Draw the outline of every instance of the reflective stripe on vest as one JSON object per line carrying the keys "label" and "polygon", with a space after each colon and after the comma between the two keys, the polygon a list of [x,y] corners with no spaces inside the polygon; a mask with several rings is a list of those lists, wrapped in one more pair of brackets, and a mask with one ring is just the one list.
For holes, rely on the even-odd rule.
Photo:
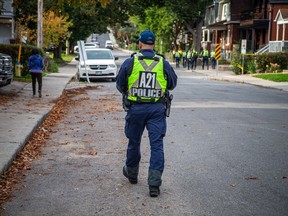
{"label": "reflective stripe on vest", "polygon": [[164,74],[164,67],[163,58],[159,56],[155,55],[153,59],[143,58],[142,60],[143,54],[139,53],[134,56],[134,62],[133,69],[130,76],[128,78],[128,100],[137,102],[141,103],[142,102],[156,102],[163,96],[166,91],[167,87],[167,81]]}

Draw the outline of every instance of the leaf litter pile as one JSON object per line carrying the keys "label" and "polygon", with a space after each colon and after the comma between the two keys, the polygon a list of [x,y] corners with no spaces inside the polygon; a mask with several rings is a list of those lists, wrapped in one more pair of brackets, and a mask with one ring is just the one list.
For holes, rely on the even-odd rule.
{"label": "leaf litter pile", "polygon": [[[65,90],[62,95],[57,101],[53,108],[48,115],[41,125],[37,128],[31,136],[29,140],[21,151],[20,151],[10,167],[0,178],[0,206],[10,198],[11,198],[13,189],[16,184],[20,183],[25,176],[25,171],[31,169],[30,167],[33,160],[37,159],[41,155],[42,151],[42,147],[46,144],[46,141],[50,136],[53,130],[52,129],[68,112],[69,109],[79,104],[79,100],[89,100],[89,97],[83,97],[77,100],[71,98],[74,96],[81,94],[87,94],[86,90],[98,89],[98,86],[86,86],[88,87],[69,90]],[[4,209],[0,208],[0,213]]]}
{"label": "leaf litter pile", "polygon": [[0,99],[1,97],[0,101],[0,105],[4,105],[6,104],[14,98],[17,97],[17,94],[13,93],[7,93],[9,94],[5,93],[7,94],[0,94]]}

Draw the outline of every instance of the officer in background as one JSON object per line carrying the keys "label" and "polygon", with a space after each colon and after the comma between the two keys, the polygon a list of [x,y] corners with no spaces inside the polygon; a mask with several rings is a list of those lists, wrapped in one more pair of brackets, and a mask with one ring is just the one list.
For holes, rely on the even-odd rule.
{"label": "officer in background", "polygon": [[211,63],[212,69],[215,69],[216,67],[216,62],[215,55],[215,51],[213,51],[210,53]]}
{"label": "officer in background", "polygon": [[165,104],[166,99],[165,95],[169,90],[173,90],[177,84],[177,76],[171,66],[163,57],[156,55],[154,51],[155,43],[155,36],[151,31],[147,30],[141,33],[137,41],[139,46],[140,52],[125,60],[120,69],[117,77],[116,84],[117,89],[124,95],[125,108],[127,111],[125,127],[125,134],[128,139],[128,144],[126,160],[123,170],[123,174],[128,179],[131,184],[137,184],[138,180],[139,165],[141,157],[140,148],[141,138],[145,127],[148,131],[151,151],[150,160],[150,164],[148,174],[149,193],[151,197],[157,197],[160,193],[160,188],[162,180],[162,175],[164,168],[164,162],[163,139],[165,135],[167,126],[165,112],[167,108]]}
{"label": "officer in background", "polygon": [[209,69],[209,52],[206,47],[205,47],[202,52],[201,54],[202,58],[202,68],[204,71],[204,66],[206,63],[207,69],[208,71]]}
{"label": "officer in background", "polygon": [[192,57],[191,64],[191,69],[192,69],[196,70],[198,55],[198,53],[194,48],[191,55],[192,56],[191,59]]}
{"label": "officer in background", "polygon": [[180,50],[176,50],[175,55],[176,64],[176,68],[179,68],[180,67],[180,63],[181,55],[179,51]]}
{"label": "officer in background", "polygon": [[192,52],[190,48],[187,53],[187,57],[188,71],[191,67],[192,70]]}
{"label": "officer in background", "polygon": [[183,68],[186,68],[187,62],[187,52],[184,50],[182,54],[182,60]]}

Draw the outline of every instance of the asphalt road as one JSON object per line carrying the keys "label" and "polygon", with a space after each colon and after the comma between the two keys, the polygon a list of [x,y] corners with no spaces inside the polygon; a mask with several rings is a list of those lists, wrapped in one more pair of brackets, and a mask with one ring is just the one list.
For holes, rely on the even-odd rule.
{"label": "asphalt road", "polygon": [[[288,94],[284,92],[242,84],[207,80],[204,76],[189,72],[177,72],[179,79],[178,86],[173,92],[174,98],[170,117],[168,119],[168,131],[165,138],[165,147],[166,163],[160,197],[153,199],[148,196],[147,173],[149,162],[149,146],[146,132],[142,141],[142,158],[140,168],[139,183],[132,186],[122,174],[122,167],[125,161],[126,139],[123,132],[125,112],[121,110],[121,97],[117,91],[113,82],[96,82],[97,89],[88,90],[85,94],[70,96],[75,103],[68,111],[67,116],[52,129],[53,133],[43,150],[45,154],[33,163],[23,182],[14,193],[13,199],[4,205],[4,215],[14,216],[49,215],[155,215],[236,216],[240,215],[267,216],[288,215],[288,144]],[[119,65],[127,54],[115,51],[120,56]],[[67,88],[72,89],[78,85],[72,82]]]}

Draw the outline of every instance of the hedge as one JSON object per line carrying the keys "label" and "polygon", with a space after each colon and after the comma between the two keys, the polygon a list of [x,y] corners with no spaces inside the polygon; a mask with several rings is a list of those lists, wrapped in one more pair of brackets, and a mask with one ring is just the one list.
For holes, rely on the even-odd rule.
{"label": "hedge", "polygon": [[[29,45],[22,45],[20,60],[20,62],[23,66],[22,72],[22,76],[24,76],[29,73],[28,62],[29,57],[32,53],[32,49],[37,48],[37,47]],[[12,57],[13,65],[13,69],[15,75],[15,65],[18,60],[19,44],[0,44],[0,53],[4,53],[9,55]],[[45,58],[45,54],[43,50],[39,48],[39,52],[42,57]]]}

